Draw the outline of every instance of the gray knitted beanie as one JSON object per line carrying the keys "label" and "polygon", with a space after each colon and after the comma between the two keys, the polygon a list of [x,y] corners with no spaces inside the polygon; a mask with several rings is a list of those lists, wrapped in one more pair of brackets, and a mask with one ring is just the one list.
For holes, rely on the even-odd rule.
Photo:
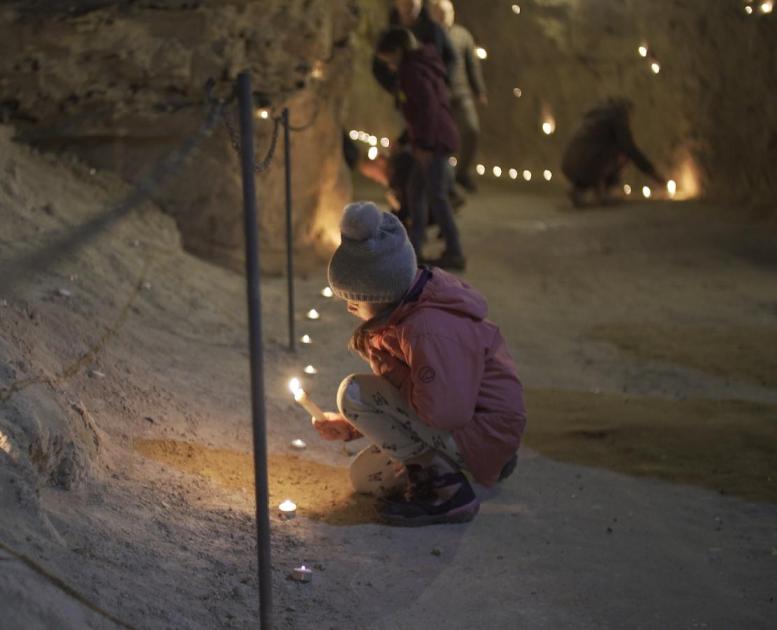
{"label": "gray knitted beanie", "polygon": [[329,264],[328,273],[329,283],[335,295],[342,299],[357,302],[388,303],[400,300],[411,286],[417,272],[417,262],[415,253],[404,227],[395,215],[381,211],[371,202],[354,202],[346,206],[340,225],[342,239]]}

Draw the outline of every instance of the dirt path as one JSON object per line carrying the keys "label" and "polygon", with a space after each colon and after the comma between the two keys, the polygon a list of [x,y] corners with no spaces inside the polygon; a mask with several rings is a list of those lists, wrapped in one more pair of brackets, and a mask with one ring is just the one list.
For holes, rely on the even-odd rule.
{"label": "dirt path", "polygon": [[[316,305],[323,317],[314,323],[299,316],[299,334],[309,333],[315,342],[292,356],[284,351],[283,279],[265,281],[267,403],[274,497],[287,494],[299,504],[299,518],[272,522],[277,627],[290,629],[535,628],[666,627],[769,628],[775,615],[776,505],[748,502],[700,488],[615,473],[610,449],[564,423],[569,405],[598,422],[598,395],[649,401],[656,409],[682,398],[746,401],[766,411],[777,402],[777,391],[745,369],[709,369],[665,352],[658,356],[621,351],[623,343],[601,337],[602,326],[677,323],[700,330],[734,323],[750,330],[777,326],[774,241],[763,227],[725,221],[710,207],[656,204],[575,214],[561,209],[560,197],[543,197],[499,187],[482,192],[460,218],[471,263],[466,277],[489,297],[493,317],[504,328],[526,383],[537,445],[568,461],[581,444],[596,443],[579,465],[554,461],[526,448],[515,476],[496,490],[485,491],[481,516],[467,526],[397,530],[369,522],[369,508],[347,496],[344,481],[351,451],[317,441],[306,417],[290,400],[285,383],[311,362],[320,372],[304,381],[313,399],[331,409],[338,380],[363,366],[343,349],[353,323],[337,304],[320,296],[324,272],[298,282],[299,314]],[[180,253],[173,223],[152,209],[119,225],[84,253],[57,266],[0,307],[0,388],[23,377],[38,379],[1,404],[0,427],[9,445],[0,449],[0,542],[35,562],[43,573],[0,553],[0,600],[10,627],[116,627],[100,610],[133,627],[245,628],[255,623],[257,605],[253,536],[243,289],[240,278]],[[0,204],[4,227],[2,260],[46,242],[46,235],[87,216],[121,188],[114,180],[16,150],[2,163],[6,177]],[[70,377],[61,369],[84,356],[126,305],[126,298],[140,280],[148,283],[132,302],[126,320],[100,353]],[[301,585],[285,579],[292,567],[303,562],[316,570],[313,584]],[[90,607],[57,588],[46,573],[70,586]],[[299,436],[309,443],[305,452],[290,451],[288,441]],[[24,455],[31,443],[41,447],[37,464]],[[773,427],[767,412],[758,430]],[[28,595],[18,607],[20,583]],[[687,431],[703,430],[689,419]],[[54,202],[54,214],[39,210]],[[80,446],[70,454],[67,439]]]}

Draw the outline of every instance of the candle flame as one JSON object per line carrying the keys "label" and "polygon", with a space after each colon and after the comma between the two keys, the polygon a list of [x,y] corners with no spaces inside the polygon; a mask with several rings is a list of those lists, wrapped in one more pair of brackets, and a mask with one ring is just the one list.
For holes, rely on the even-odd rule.
{"label": "candle flame", "polygon": [[632,189],[630,185],[626,184],[623,186],[623,190],[626,195],[630,195],[632,191]]}
{"label": "candle flame", "polygon": [[492,170],[494,176],[498,178],[501,177],[502,171],[501,167],[497,166],[494,166]]}
{"label": "candle flame", "polygon": [[518,172],[515,168],[511,168],[508,173],[510,178],[514,180],[518,177]]}
{"label": "candle flame", "polygon": [[644,44],[643,44],[638,47],[638,52],[641,57],[647,57],[648,51],[648,47]]}
{"label": "candle flame", "polygon": [[484,165],[482,164],[477,164],[476,167],[476,171],[478,174],[479,175],[484,175],[486,170]]}
{"label": "candle flame", "polygon": [[667,191],[670,196],[670,197],[674,197],[677,191],[677,185],[675,181],[671,179],[667,182],[666,188],[667,186]]}
{"label": "candle flame", "polygon": [[279,506],[279,509],[283,512],[288,512],[295,511],[297,507],[295,503],[289,499],[285,499]]}
{"label": "candle flame", "polygon": [[552,171],[546,168],[543,172],[543,176],[546,181],[551,181],[552,177]]}
{"label": "candle flame", "polygon": [[651,63],[651,69],[654,74],[658,74],[660,71],[660,64],[655,61]]}
{"label": "candle flame", "polygon": [[290,380],[288,386],[290,391],[296,398],[298,393],[304,394],[301,385],[299,378],[295,377]]}
{"label": "candle flame", "polygon": [[307,374],[311,374],[311,375],[319,373],[318,372],[318,370],[312,365],[307,365],[304,369],[303,371]]}
{"label": "candle flame", "polygon": [[649,186],[645,185],[642,189],[643,196],[646,198],[650,198],[652,193],[651,194],[651,190]]}
{"label": "candle flame", "polygon": [[482,60],[484,60],[488,57],[488,53],[487,52],[484,48],[480,47],[476,47],[475,51],[478,58]]}
{"label": "candle flame", "polygon": [[378,150],[376,146],[371,146],[369,150],[368,151],[368,159],[372,161],[376,159],[378,155]]}
{"label": "candle flame", "polygon": [[301,343],[305,344],[309,344],[313,342],[311,338],[308,334],[304,334],[300,339]]}
{"label": "candle flame", "polygon": [[527,169],[523,171],[523,177],[526,182],[530,181],[532,177],[532,174],[530,170]]}
{"label": "candle flame", "polygon": [[319,319],[320,317],[320,313],[319,315],[318,311],[314,308],[308,311],[307,315],[308,319],[315,320]]}
{"label": "candle flame", "polygon": [[332,287],[326,286],[321,291],[321,295],[327,298],[331,298],[333,296],[333,292],[331,288]]}
{"label": "candle flame", "polygon": [[512,12],[517,15],[520,14],[521,10],[520,6],[517,4],[513,4],[511,8],[512,8]]}
{"label": "candle flame", "polygon": [[390,146],[390,139],[387,137],[381,137],[380,142],[381,146],[385,148],[389,148]]}

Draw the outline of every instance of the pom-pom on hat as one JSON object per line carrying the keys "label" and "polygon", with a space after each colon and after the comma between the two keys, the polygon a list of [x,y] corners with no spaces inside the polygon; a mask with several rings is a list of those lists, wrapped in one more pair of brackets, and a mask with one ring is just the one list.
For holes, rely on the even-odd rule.
{"label": "pom-pom on hat", "polygon": [[335,295],[341,299],[358,302],[387,303],[399,301],[411,287],[417,271],[417,262],[415,253],[404,227],[394,214],[383,212],[373,202],[354,202],[346,206],[340,225],[342,240],[329,263],[328,274],[329,283]]}

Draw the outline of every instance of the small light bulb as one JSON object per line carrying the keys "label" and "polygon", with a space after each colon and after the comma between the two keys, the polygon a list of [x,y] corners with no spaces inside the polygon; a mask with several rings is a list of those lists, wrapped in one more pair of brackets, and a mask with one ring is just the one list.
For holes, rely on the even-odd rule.
{"label": "small light bulb", "polygon": [[494,176],[498,178],[501,177],[502,171],[501,167],[497,166],[494,166],[492,170]]}
{"label": "small light bulb", "polygon": [[476,47],[476,51],[475,49],[476,54],[479,59],[484,60],[488,57],[488,53],[487,52],[484,48],[480,47]]}
{"label": "small light bulb", "polygon": [[517,4],[513,4],[511,8],[512,8],[512,12],[517,15],[520,14],[521,10],[520,6]]}
{"label": "small light bulb", "polygon": [[476,167],[476,171],[478,175],[484,175],[486,170],[484,165],[482,164],[477,164]]}
{"label": "small light bulb", "polygon": [[654,74],[658,74],[660,71],[660,66],[658,62],[654,61],[651,64],[651,69]]}
{"label": "small light bulb", "polygon": [[647,57],[648,51],[648,50],[647,46],[643,44],[638,47],[638,52],[640,56],[644,58]]}
{"label": "small light bulb", "polygon": [[380,145],[385,148],[389,148],[390,146],[390,139],[387,137],[382,137],[380,140]]}
{"label": "small light bulb", "polygon": [[524,170],[522,174],[525,181],[530,181],[532,177],[532,174],[530,170],[526,169],[527,170]]}
{"label": "small light bulb", "polygon": [[509,177],[514,180],[518,178],[518,172],[515,168],[511,168],[508,172]]}
{"label": "small light bulb", "polygon": [[546,181],[551,181],[552,177],[552,173],[550,169],[545,169],[543,172],[543,176]]}
{"label": "small light bulb", "polygon": [[516,87],[514,88],[513,89],[513,95],[517,98],[521,98],[522,94],[522,90],[520,88]]}
{"label": "small light bulb", "polygon": [[317,374],[318,370],[312,365],[307,365],[303,370],[306,374],[313,375]]}
{"label": "small light bulb", "polygon": [[651,196],[651,190],[649,186],[645,185],[642,189],[642,193],[645,198],[650,198]]}
{"label": "small light bulb", "polygon": [[333,290],[328,285],[321,290],[321,295],[324,297],[329,298],[333,297]]}
{"label": "small light bulb", "polygon": [[375,146],[371,146],[368,151],[368,156],[369,160],[374,160],[377,158],[378,154],[378,148]]}
{"label": "small light bulb", "polygon": [[626,195],[630,195],[632,191],[632,189],[630,185],[626,184],[623,186],[623,190]]}

